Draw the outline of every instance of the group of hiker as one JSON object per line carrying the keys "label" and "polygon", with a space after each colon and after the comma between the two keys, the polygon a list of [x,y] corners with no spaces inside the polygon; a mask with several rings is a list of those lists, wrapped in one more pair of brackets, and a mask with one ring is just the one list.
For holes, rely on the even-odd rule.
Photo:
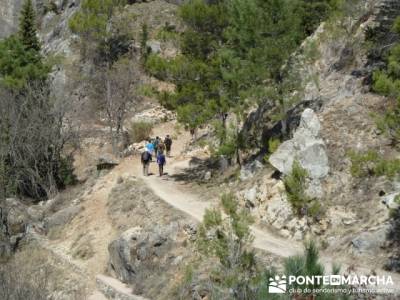
{"label": "group of hiker", "polygon": [[145,150],[141,156],[141,160],[143,167],[143,176],[149,176],[149,166],[153,159],[153,154],[155,158],[156,156],[156,161],[159,168],[159,176],[164,176],[164,167],[166,163],[166,157],[170,157],[172,143],[172,139],[168,134],[163,141],[159,136],[153,139],[149,138],[146,143]]}

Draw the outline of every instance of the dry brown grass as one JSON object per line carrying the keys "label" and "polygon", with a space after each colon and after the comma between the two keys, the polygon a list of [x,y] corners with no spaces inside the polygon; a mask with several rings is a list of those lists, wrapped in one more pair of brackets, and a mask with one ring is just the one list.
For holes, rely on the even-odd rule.
{"label": "dry brown grass", "polygon": [[[0,299],[5,300],[25,300],[29,299],[42,300],[53,299],[53,293],[61,290],[65,288],[65,280],[68,276],[63,271],[56,267],[47,251],[30,245],[29,248],[16,253],[9,262],[0,265]],[[77,287],[73,292],[69,291],[71,300],[86,299],[83,287]]]}

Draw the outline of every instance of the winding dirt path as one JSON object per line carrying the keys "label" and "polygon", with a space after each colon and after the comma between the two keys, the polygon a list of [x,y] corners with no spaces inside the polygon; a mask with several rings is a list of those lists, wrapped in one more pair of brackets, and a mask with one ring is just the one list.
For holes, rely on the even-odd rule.
{"label": "winding dirt path", "polygon": [[[108,243],[117,236],[107,213],[107,202],[108,196],[120,176],[134,176],[141,177],[151,190],[161,199],[173,207],[185,213],[197,221],[201,222],[206,209],[216,205],[216,198],[208,201],[201,200],[200,196],[187,189],[182,187],[180,183],[173,180],[170,176],[182,172],[182,169],[189,167],[190,156],[184,157],[180,155],[190,138],[187,133],[181,133],[174,142],[172,154],[173,158],[169,158],[166,170],[170,175],[161,178],[155,175],[143,178],[139,157],[130,157],[122,160],[119,165],[98,181],[90,193],[85,194],[84,211],[70,224],[63,246],[70,248],[72,243],[83,231],[88,233],[94,237],[91,241],[95,251],[94,256],[85,262],[81,262],[83,268],[87,270],[90,277],[94,279],[96,275],[102,274],[108,259]],[[252,231],[254,238],[254,247],[280,257],[287,257],[303,253],[303,247],[301,243],[279,237],[267,231],[253,226]],[[334,261],[342,266],[342,270],[352,269],[356,274],[363,275],[371,274],[372,269],[367,266],[358,265],[354,262],[348,262],[345,258],[339,259],[335,258]],[[380,270],[373,271],[380,275],[391,275],[398,292],[400,292],[400,278],[398,274],[390,273]],[[321,252],[321,260],[324,264],[327,271],[331,270],[332,258]],[[161,136],[172,132],[172,128],[161,125],[155,133]],[[152,162],[151,171],[156,174],[156,164]]]}
{"label": "winding dirt path", "polygon": [[[184,212],[199,222],[201,222],[206,209],[215,206],[216,202],[207,201],[209,202],[201,201],[197,195],[183,191],[176,182],[155,176],[143,177],[144,180],[156,195],[175,208]],[[255,226],[251,227],[254,238],[253,246],[263,251],[285,258],[303,253],[304,249],[303,245],[295,241],[282,238],[275,235],[265,230],[260,229]],[[391,276],[394,283],[394,292],[398,295],[400,292],[400,275],[398,274],[370,268],[362,265],[354,261],[350,263],[344,258],[341,259],[337,258],[334,259],[327,255],[321,252],[321,260],[328,275],[332,270],[333,263],[341,266],[342,271],[351,270],[354,274],[361,275],[375,274],[381,276]],[[179,172],[179,168],[174,168],[174,165],[170,165],[168,170],[170,175]],[[178,162],[180,168],[183,164],[182,162]],[[392,288],[390,285],[388,288]]]}
{"label": "winding dirt path", "polygon": [[[141,176],[152,191],[163,200],[175,208],[184,212],[199,222],[202,221],[205,210],[216,205],[217,201],[204,201],[197,195],[181,188],[179,183],[169,179],[169,177],[159,177],[154,175],[147,177]],[[285,258],[303,253],[304,248],[301,243],[279,237],[265,230],[260,229],[255,226],[251,227],[254,238],[254,247],[263,251]],[[329,255],[325,255],[322,251],[320,260],[324,265],[328,275],[331,272],[333,263],[341,266],[342,271],[354,272],[354,274],[361,275],[375,274],[381,276],[391,276],[394,283],[393,292],[400,295],[400,276],[399,274],[376,269],[372,269],[372,266],[365,266],[355,261],[348,261],[345,257],[339,258],[333,258]],[[167,167],[168,175],[178,174],[183,169],[189,167],[190,157],[183,160],[170,161]],[[137,162],[137,174],[141,174],[139,162]],[[156,174],[156,167],[154,163],[152,172]],[[176,152],[182,150],[178,148]]]}

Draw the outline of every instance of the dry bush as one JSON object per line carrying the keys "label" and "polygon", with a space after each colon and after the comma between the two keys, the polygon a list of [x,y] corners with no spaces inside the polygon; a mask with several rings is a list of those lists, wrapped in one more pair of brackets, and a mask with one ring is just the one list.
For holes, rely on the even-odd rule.
{"label": "dry bush", "polygon": [[133,140],[133,142],[140,142],[144,140],[145,140],[151,136],[153,128],[153,124],[149,122],[146,122],[143,121],[139,122],[135,122],[131,125],[130,134]]}
{"label": "dry bush", "polygon": [[[49,258],[47,251],[30,246],[30,248],[16,253],[12,259],[7,264],[0,264],[0,299],[5,300],[42,300],[55,299],[51,292],[60,291],[60,286],[64,288],[63,284],[66,278],[61,270],[56,268]],[[85,299],[84,290],[78,286],[78,289],[71,293],[70,298],[72,300]]]}
{"label": "dry bush", "polygon": [[62,99],[57,99],[52,93],[49,84],[33,83],[25,87],[24,92],[18,92],[0,89],[0,182],[3,189],[0,194],[2,198],[19,193],[32,198],[39,199],[46,198],[56,194],[58,189],[73,181],[72,168],[71,162],[66,158],[70,155],[65,155],[65,146],[77,138],[76,127],[67,119],[67,114],[70,110],[68,103]]}
{"label": "dry bush", "polygon": [[12,260],[6,264],[0,266],[0,299],[7,300],[23,300],[28,299],[43,300],[48,299],[49,293],[48,289],[49,285],[50,269],[47,263],[47,259],[42,253],[37,250],[29,252],[23,252],[16,254]]}

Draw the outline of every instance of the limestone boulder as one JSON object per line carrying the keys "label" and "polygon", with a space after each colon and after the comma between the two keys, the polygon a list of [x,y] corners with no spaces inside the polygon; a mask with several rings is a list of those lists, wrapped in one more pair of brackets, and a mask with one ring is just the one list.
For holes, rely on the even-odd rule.
{"label": "limestone boulder", "polygon": [[270,156],[269,163],[285,175],[290,174],[294,160],[297,160],[303,168],[307,170],[309,176],[313,179],[320,179],[326,177],[329,171],[329,162],[324,141],[320,137],[321,124],[315,112],[311,109],[307,109],[302,113],[299,126],[295,132],[292,139],[282,143],[275,153]]}
{"label": "limestone boulder", "polygon": [[109,154],[102,154],[98,159],[96,164],[97,170],[111,169],[118,165],[119,163],[119,161]]}
{"label": "limestone boulder", "polygon": [[[170,258],[169,252],[173,246],[180,229],[177,222],[173,222],[166,226],[156,226],[148,230],[138,227],[131,228],[126,231],[117,239],[110,243],[108,249],[110,258],[109,261],[109,266],[111,270],[116,276],[120,280],[126,283],[133,283],[139,274],[145,273],[155,265],[161,268],[167,263],[166,259]],[[169,263],[173,263],[172,259]]]}
{"label": "limestone boulder", "polygon": [[355,253],[361,254],[366,253],[377,253],[385,242],[388,229],[387,226],[383,226],[377,230],[371,231],[366,231],[361,233],[352,239],[351,244]]}
{"label": "limestone boulder", "polygon": [[78,205],[74,205],[74,206],[67,207],[58,211],[52,215],[44,219],[44,223],[47,230],[55,227],[64,226],[68,224],[82,209],[82,206]]}

